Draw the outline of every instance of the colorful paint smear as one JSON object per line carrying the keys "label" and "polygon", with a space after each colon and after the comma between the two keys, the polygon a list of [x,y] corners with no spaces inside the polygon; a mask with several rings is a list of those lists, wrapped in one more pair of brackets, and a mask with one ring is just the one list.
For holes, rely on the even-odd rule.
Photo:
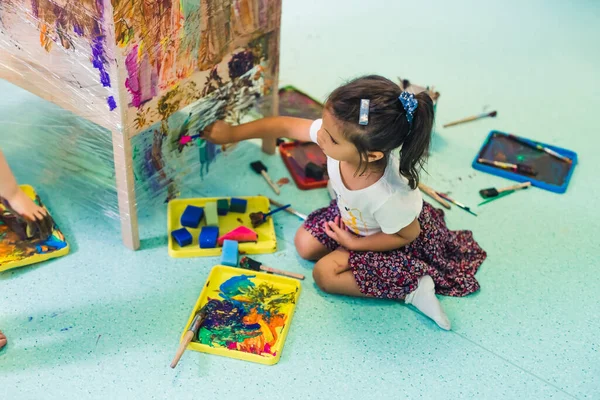
{"label": "colorful paint smear", "polygon": [[[55,46],[60,46],[71,52],[81,51],[81,46],[78,47],[78,40],[84,40],[89,48],[91,66],[97,70],[99,83],[106,87],[111,87],[111,78],[109,74],[110,61],[107,55],[107,49],[106,34],[104,24],[104,2],[97,0],[81,0],[74,4],[61,5],[51,0],[2,0],[0,4],[0,15],[4,12],[13,12],[25,16],[29,8],[37,28],[38,26],[40,44],[47,52],[51,52]],[[107,96],[107,105],[112,112],[117,106]]]}
{"label": "colorful paint smear", "polygon": [[[205,93],[193,93],[194,88],[189,86],[187,90],[179,88],[174,89],[161,98],[159,109],[161,122],[135,136],[132,140],[134,159],[134,168],[137,184],[138,201],[149,192],[156,196],[161,202],[170,200],[180,193],[180,187],[188,175],[197,173],[203,178],[209,171],[210,165],[222,150],[220,147],[201,139],[201,133],[206,126],[220,119],[224,119],[235,124],[240,123],[245,116],[257,109],[257,98],[261,96],[263,90],[262,81],[254,78],[260,70],[260,65],[252,65],[247,61],[255,59],[244,56],[232,58],[233,70],[239,75],[235,80],[225,81],[220,75],[216,67],[204,86]],[[190,96],[196,96],[198,101],[180,110],[181,102]],[[145,123],[146,113],[139,113],[140,125]],[[178,168],[170,167],[177,164]],[[152,113],[150,107],[147,112]]]}
{"label": "colorful paint smear", "polygon": [[[151,1],[112,0],[116,41],[124,58],[127,77],[125,85],[131,97],[129,103],[137,112],[136,125],[141,130],[159,121],[162,100],[174,90],[190,92],[189,84],[196,85],[198,96],[184,96],[179,102],[179,108],[186,106],[215,90],[215,82],[218,87],[230,80],[237,79],[258,65],[262,66],[261,74],[266,75],[264,95],[272,91],[273,76],[277,73],[279,38],[275,33],[279,28],[281,0],[169,0]],[[219,71],[218,80],[215,76],[215,67],[226,62],[228,57],[227,71]],[[245,50],[236,53],[240,48]],[[202,82],[207,75],[206,82]]]}
{"label": "colorful paint smear", "polygon": [[[45,240],[23,238],[19,232],[26,232],[26,223],[19,220],[15,215],[10,212],[0,203],[0,271],[35,263],[67,254],[69,250],[68,245],[63,234],[55,224],[51,236]],[[27,195],[35,201],[39,206],[44,207],[38,195],[28,186],[21,186]]]}
{"label": "colorful paint smear", "polygon": [[[87,115],[89,104],[106,106],[112,112],[119,106],[124,107],[121,113],[103,114],[93,122],[108,128],[127,127],[132,144],[136,185],[136,201],[140,209],[175,198],[187,177],[207,174],[211,163],[224,148],[204,142],[198,134],[209,124],[219,119],[235,124],[270,113],[278,68],[281,0],[109,0],[81,0],[76,2],[59,0],[0,0],[3,30],[10,34],[13,49],[19,47],[19,34],[25,30],[30,36],[36,26],[41,48],[34,46],[38,54],[48,51],[55,62],[40,67],[66,66],[76,74],[52,75],[52,88],[64,83],[75,96],[69,96],[71,111],[84,111]],[[57,149],[62,163],[76,165],[78,180],[91,182],[100,179],[106,187],[112,174],[111,142],[88,127],[86,132],[71,133],[69,140],[75,147]],[[109,205],[101,204],[107,214],[113,216],[119,214],[113,203]],[[63,171],[46,167],[46,172],[56,178]],[[100,153],[103,162],[100,169],[96,164]],[[104,103],[93,101],[95,96],[102,96]],[[29,49],[24,48],[22,52],[25,60]],[[114,193],[114,187],[107,187],[107,192]],[[11,18],[3,18],[7,9]],[[110,76],[117,69],[120,76]]]}
{"label": "colorful paint smear", "polygon": [[241,275],[233,277],[221,284],[218,295],[220,299],[210,299],[205,306],[207,316],[198,334],[197,341],[212,347],[223,347],[228,349],[260,355],[276,355],[273,350],[279,338],[279,334],[289,318],[286,312],[290,305],[295,303],[295,292],[283,293],[278,289],[265,282],[257,284],[253,282],[254,275]]}

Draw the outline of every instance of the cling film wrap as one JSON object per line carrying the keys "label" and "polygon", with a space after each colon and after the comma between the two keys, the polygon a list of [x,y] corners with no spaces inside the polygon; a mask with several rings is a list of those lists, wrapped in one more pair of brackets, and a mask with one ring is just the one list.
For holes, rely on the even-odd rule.
{"label": "cling film wrap", "polygon": [[[19,104],[23,108],[36,107],[35,119],[16,122],[6,114],[0,122],[0,145],[23,146],[23,140],[32,140],[31,136],[12,134],[11,125],[17,123],[22,132],[30,122],[37,146],[43,144],[43,156],[26,161],[51,189],[67,191],[71,199],[90,209],[116,219],[129,217],[125,208],[118,205],[118,198],[133,202],[140,208],[150,209],[178,196],[183,181],[190,175],[204,176],[210,172],[210,164],[225,148],[205,142],[201,137],[202,129],[218,119],[236,124],[272,113],[278,73],[281,0],[0,0],[0,78],[20,87],[44,100],[32,98]],[[134,181],[135,197],[132,191],[128,181]]]}

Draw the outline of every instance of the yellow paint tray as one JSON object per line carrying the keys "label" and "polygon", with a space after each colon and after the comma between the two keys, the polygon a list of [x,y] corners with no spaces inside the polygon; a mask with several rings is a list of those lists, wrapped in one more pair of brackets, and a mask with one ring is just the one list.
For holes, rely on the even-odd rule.
{"label": "yellow paint tray", "polygon": [[[51,259],[63,256],[69,253],[70,248],[58,226],[54,225],[52,235],[46,241],[36,240],[20,240],[19,236],[0,221],[0,272],[15,268],[42,262]],[[45,208],[38,195],[32,187],[28,185],[21,185],[20,187],[26,195],[39,205]],[[7,212],[4,206],[0,203],[0,214]]]}
{"label": "yellow paint tray", "polygon": [[197,337],[188,345],[186,349],[268,365],[274,365],[279,361],[301,290],[300,282],[291,278],[218,265],[213,268],[189,318],[180,341],[190,327],[196,313],[205,306],[207,316],[201,326]]}
{"label": "yellow paint tray", "polygon": [[[224,216],[219,216],[219,237],[242,225],[252,229],[258,234],[258,243],[239,243],[239,254],[260,254],[275,253],[277,246],[275,230],[272,218],[268,218],[266,222],[257,228],[253,228],[248,214],[255,212],[268,212],[270,206],[268,198],[261,196],[239,197],[247,200],[247,209],[245,214],[230,212]],[[167,225],[168,235],[168,251],[170,256],[178,258],[185,257],[217,256],[221,254],[222,248],[203,249],[199,247],[198,239],[201,228],[205,225],[204,217],[197,229],[185,228],[192,234],[193,242],[189,245],[182,248],[171,236],[171,232],[181,228],[180,218],[188,205],[203,207],[209,202],[215,202],[221,198],[192,198],[171,200],[168,205]],[[229,201],[232,198],[225,198]]]}

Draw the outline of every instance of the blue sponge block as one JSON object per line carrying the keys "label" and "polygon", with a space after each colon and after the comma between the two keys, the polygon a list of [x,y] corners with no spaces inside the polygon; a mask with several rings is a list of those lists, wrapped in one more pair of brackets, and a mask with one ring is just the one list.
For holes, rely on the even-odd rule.
{"label": "blue sponge block", "polygon": [[192,239],[192,235],[186,228],[182,228],[171,232],[171,235],[173,239],[177,242],[180,247],[183,247],[188,245],[192,243],[193,237]]}
{"label": "blue sponge block", "polygon": [[204,214],[204,209],[199,207],[188,205],[181,217],[180,222],[182,226],[193,228],[197,228]]}
{"label": "blue sponge block", "polygon": [[219,234],[219,228],[212,226],[204,226],[201,231],[199,237],[199,248],[214,248],[216,247]]}
{"label": "blue sponge block", "polygon": [[221,264],[228,266],[236,267],[238,263],[238,242],[230,240],[224,240],[222,249],[222,253]]}
{"label": "blue sponge block", "polygon": [[240,213],[245,213],[247,208],[247,200],[243,199],[235,198],[231,198],[230,203],[230,210],[231,212]]}

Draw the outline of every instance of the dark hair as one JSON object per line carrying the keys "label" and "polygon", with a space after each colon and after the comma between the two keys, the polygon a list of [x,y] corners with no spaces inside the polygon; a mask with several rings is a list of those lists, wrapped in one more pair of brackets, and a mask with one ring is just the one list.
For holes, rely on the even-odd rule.
{"label": "dark hair", "polygon": [[[433,100],[425,91],[415,95],[418,105],[413,116],[412,125],[407,120],[407,113],[399,99],[402,90],[399,85],[383,77],[375,75],[371,75],[355,79],[333,91],[326,102],[326,108],[336,119],[342,123],[342,132],[347,139],[355,145],[361,157],[360,169],[362,174],[368,167],[367,152],[380,151],[385,155],[379,165],[386,166],[390,155],[394,149],[400,148],[400,174],[408,179],[409,184],[412,189],[417,189],[419,181],[419,171],[425,162],[430,143],[434,117]],[[361,99],[370,99],[368,125],[358,125]]]}

